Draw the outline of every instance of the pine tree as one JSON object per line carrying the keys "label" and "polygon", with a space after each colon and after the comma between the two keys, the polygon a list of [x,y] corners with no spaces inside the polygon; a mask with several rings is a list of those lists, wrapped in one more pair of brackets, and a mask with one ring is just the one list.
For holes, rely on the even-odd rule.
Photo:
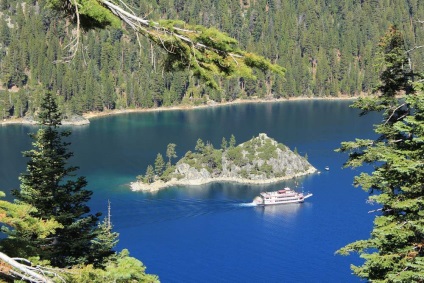
{"label": "pine tree", "polygon": [[195,149],[197,152],[202,153],[204,151],[205,147],[205,145],[202,139],[199,138],[196,143]]}
{"label": "pine tree", "polygon": [[221,148],[224,152],[227,148],[228,144],[226,139],[225,138],[224,136],[222,139],[221,146]]}
{"label": "pine tree", "polygon": [[154,181],[155,177],[155,173],[152,165],[148,165],[148,166],[146,170],[145,178],[147,183],[152,183]]}
{"label": "pine tree", "polygon": [[91,242],[96,235],[95,230],[99,215],[88,215],[90,210],[86,203],[90,200],[92,192],[84,189],[87,183],[84,177],[79,177],[75,180],[71,179],[75,176],[74,172],[79,168],[72,166],[67,166],[67,161],[73,154],[68,151],[69,143],[62,140],[70,135],[70,131],[60,131],[58,128],[61,123],[61,118],[56,101],[51,93],[47,93],[43,99],[38,117],[41,128],[34,134],[29,135],[34,141],[32,150],[24,152],[24,156],[30,158],[27,167],[27,171],[20,176],[21,190],[13,192],[20,203],[29,204],[38,210],[31,212],[32,216],[47,220],[53,218],[63,226],[44,241],[34,241],[34,248],[43,259],[49,259],[54,266],[65,266],[87,261],[90,255]]}
{"label": "pine tree", "polygon": [[162,154],[158,153],[156,158],[155,161],[155,171],[156,175],[161,176],[165,167],[165,162],[163,158]]}
{"label": "pine tree", "polygon": [[113,227],[111,219],[111,205],[109,200],[108,202],[108,214],[106,218],[100,223],[98,225],[95,238],[91,242],[91,249],[92,253],[90,262],[93,262],[95,266],[103,267],[105,263],[106,263],[110,256],[114,254],[113,248],[115,247],[118,242],[119,233],[112,231]]}
{"label": "pine tree", "polygon": [[176,144],[172,143],[168,144],[166,154],[166,155],[168,158],[168,162],[167,167],[169,167],[173,164],[171,162],[172,158],[176,158],[177,156],[175,148],[176,148]]}
{"label": "pine tree", "polygon": [[230,138],[229,145],[230,149],[231,148],[235,147],[236,143],[236,140],[234,135],[232,134]]}
{"label": "pine tree", "polygon": [[[378,88],[381,92],[377,98],[360,100],[354,104],[361,109],[364,114],[371,111],[383,111],[384,121],[375,127],[375,132],[381,136],[375,140],[358,139],[353,142],[344,142],[339,150],[350,152],[346,166],[357,167],[366,164],[374,164],[373,174],[362,173],[355,178],[354,184],[369,192],[370,196],[368,202],[378,204],[379,208],[372,211],[378,214],[375,219],[374,226],[369,239],[356,241],[339,250],[340,255],[356,251],[366,260],[362,266],[352,266],[353,272],[358,276],[373,282],[422,282],[424,278],[424,223],[423,219],[424,193],[424,170],[422,164],[424,153],[424,90],[422,82],[415,85],[415,91],[410,80],[412,74],[405,64],[406,54],[403,50],[403,42],[401,34],[392,26],[380,44],[384,61],[386,68],[381,75],[382,83]],[[399,100],[394,97],[401,93],[405,93],[405,99]]]}

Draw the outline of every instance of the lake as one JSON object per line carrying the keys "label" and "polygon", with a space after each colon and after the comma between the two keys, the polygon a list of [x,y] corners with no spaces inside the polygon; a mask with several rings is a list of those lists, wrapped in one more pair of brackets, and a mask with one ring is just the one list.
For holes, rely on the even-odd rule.
{"label": "lake", "polygon": [[[358,116],[359,111],[349,108],[350,101],[309,100],[272,103],[243,104],[192,110],[125,114],[93,119],[89,126],[72,127],[71,149],[74,153],[71,164],[81,166],[78,175],[86,176],[89,183],[88,188],[94,192],[90,205],[92,212],[107,212],[107,201],[111,200],[114,229],[121,234],[118,249],[126,248],[147,266],[147,272],[159,275],[162,282],[359,282],[358,278],[352,275],[349,267],[351,263],[360,264],[361,260],[356,255],[345,257],[334,254],[336,250],[352,241],[369,237],[374,215],[367,212],[376,208],[366,203],[367,193],[352,186],[353,177],[365,169],[341,169],[348,155],[334,152],[342,141],[374,137],[372,126],[380,121],[379,115]],[[230,183],[217,183],[192,187],[177,187],[165,189],[153,194],[130,191],[128,185],[137,175],[145,173],[147,165],[153,164],[158,152],[165,154],[168,143],[177,143],[176,151],[180,158],[187,150],[194,150],[198,137],[219,147],[223,136],[228,140],[233,133],[238,143],[246,141],[260,133],[264,133],[303,155],[307,154],[309,162],[322,173],[270,185],[246,185]],[[0,127],[0,188],[6,192],[19,187],[18,175],[25,170],[26,162],[21,153],[31,147],[31,141],[27,134],[36,130],[33,126],[9,125]],[[259,207],[251,205],[252,199],[262,191],[276,190],[288,186],[313,193],[313,197],[300,204]],[[329,165],[329,172],[323,169]]]}

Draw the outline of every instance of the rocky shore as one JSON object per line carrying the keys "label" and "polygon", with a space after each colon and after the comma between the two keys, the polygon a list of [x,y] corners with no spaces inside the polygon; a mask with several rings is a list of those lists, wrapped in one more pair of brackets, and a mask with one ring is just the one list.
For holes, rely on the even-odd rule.
{"label": "rocky shore", "polygon": [[[75,115],[83,119],[67,119],[62,121],[62,124],[67,125],[86,125],[90,123],[89,119],[95,118],[128,113],[154,112],[163,111],[188,110],[211,107],[217,107],[235,104],[254,103],[271,103],[287,101],[310,100],[352,100],[358,97],[347,96],[329,97],[302,97],[279,98],[279,99],[271,98],[273,99],[236,99],[235,101],[218,103],[213,101],[210,101],[206,104],[196,106],[190,105],[182,105],[166,107],[152,108],[123,109],[106,110],[99,112],[91,112],[85,113],[81,116]],[[17,124],[35,124],[31,117],[24,117],[22,118],[12,118],[0,120],[0,125]]]}
{"label": "rocky shore", "polygon": [[[77,115],[73,115],[69,117],[67,117],[61,121],[62,125],[67,125],[78,126],[87,125],[91,122],[88,119],[82,116]],[[0,124],[4,125],[11,124],[17,124],[32,125],[36,125],[38,124],[36,120],[31,116],[26,116],[22,118],[11,119],[7,119],[3,120]]]}
{"label": "rocky shore", "polygon": [[131,190],[136,191],[151,192],[155,192],[168,187],[183,186],[197,186],[215,182],[232,183],[232,182],[236,183],[256,185],[277,183],[286,180],[315,173],[317,169],[313,167],[304,172],[298,173],[287,176],[275,178],[254,180],[245,178],[227,177],[205,178],[189,180],[181,180],[173,179],[167,182],[159,180],[149,184],[137,181],[135,182],[131,182],[130,185]]}

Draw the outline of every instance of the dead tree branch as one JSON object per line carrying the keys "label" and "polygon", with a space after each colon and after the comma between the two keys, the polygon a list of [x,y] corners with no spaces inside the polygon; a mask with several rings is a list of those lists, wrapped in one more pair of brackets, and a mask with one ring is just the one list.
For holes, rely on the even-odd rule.
{"label": "dead tree branch", "polygon": [[5,254],[0,251],[0,260],[11,266],[11,268],[8,275],[11,275],[30,282],[37,283],[54,283],[51,279],[44,274],[49,273],[57,276],[57,274],[53,272],[45,270],[39,267],[32,267],[25,264],[20,263],[19,261],[23,261],[29,264],[29,260],[17,258],[12,258]]}

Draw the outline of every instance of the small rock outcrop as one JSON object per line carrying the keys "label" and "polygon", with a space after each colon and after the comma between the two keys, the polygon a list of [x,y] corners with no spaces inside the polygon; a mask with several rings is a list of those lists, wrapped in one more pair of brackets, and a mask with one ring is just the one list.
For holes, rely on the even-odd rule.
{"label": "small rock outcrop", "polygon": [[[64,117],[64,118],[61,122],[62,125],[72,125],[77,126],[82,125],[86,125],[90,123],[90,121],[82,116],[74,114],[68,117]],[[22,124],[26,124],[35,125],[39,123],[34,119],[34,118],[32,115],[28,115],[22,118]]]}

